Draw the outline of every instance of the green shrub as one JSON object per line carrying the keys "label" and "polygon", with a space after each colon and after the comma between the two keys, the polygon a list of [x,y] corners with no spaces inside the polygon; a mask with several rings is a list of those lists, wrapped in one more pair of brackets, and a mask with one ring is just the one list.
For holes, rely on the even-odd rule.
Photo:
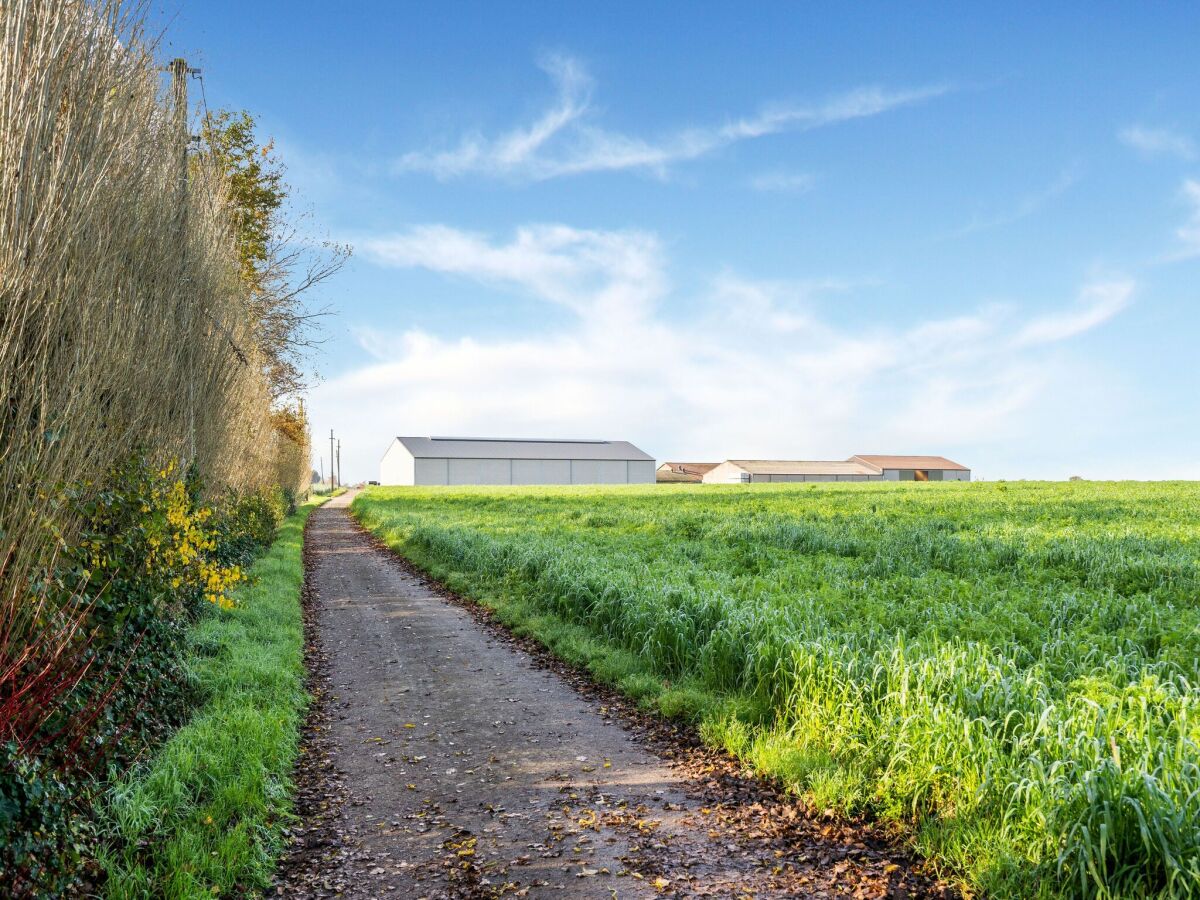
{"label": "green shrub", "polygon": [[240,495],[228,493],[216,502],[215,544],[214,558],[226,565],[245,565],[273,541],[277,530],[284,517],[295,511],[294,495],[277,488]]}
{"label": "green shrub", "polygon": [[138,452],[105,476],[101,491],[87,483],[52,492],[52,502],[71,506],[84,525],[71,542],[51,533],[62,548],[53,566],[35,586],[43,602],[45,623],[33,635],[26,661],[0,673],[0,738],[7,738],[0,774],[0,843],[0,881],[22,885],[30,896],[52,896],[70,881],[94,799],[112,772],[122,771],[148,747],[155,746],[182,724],[199,699],[192,670],[185,664],[190,626],[204,608],[232,606],[230,590],[246,579],[241,568],[271,542],[285,507],[282,492],[262,492],[242,497],[227,495],[210,507],[200,499],[201,485],[194,472],[182,476],[174,464],[157,464]]}
{"label": "green shrub", "polygon": [[147,764],[117,780],[103,807],[101,864],[107,878],[106,895],[112,898],[243,896],[270,883],[291,803],[291,774],[298,749],[300,717],[305,705],[301,605],[303,527],[313,506],[309,504],[285,521],[271,550],[255,563],[249,583],[239,588],[233,609],[211,609],[191,630],[189,665],[195,670],[204,701],[190,721],[156,752]]}
{"label": "green shrub", "polygon": [[70,885],[91,834],[86,822],[72,813],[72,805],[77,799],[76,791],[60,775],[40,760],[22,752],[14,742],[0,743],[0,881],[11,896],[53,896],[64,892]]}

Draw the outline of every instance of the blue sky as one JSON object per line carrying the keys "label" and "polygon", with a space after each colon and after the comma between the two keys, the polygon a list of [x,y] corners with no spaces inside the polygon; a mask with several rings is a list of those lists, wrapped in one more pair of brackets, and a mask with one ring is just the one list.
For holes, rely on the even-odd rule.
{"label": "blue sky", "polygon": [[840,458],[859,452],[941,453],[971,466],[979,477],[1200,477],[1196,344],[1200,329],[1200,66],[1195,65],[1196,5],[1058,5],[1055,11],[937,7],[607,3],[590,10],[580,4],[208,3],[159,7],[164,55],[184,54],[202,67],[210,106],[250,109],[275,140],[314,231],[355,245],[355,257],[320,298],[333,307],[311,402],[315,435],[342,434],[345,476],[371,478],[394,433],[628,438],[661,459]]}

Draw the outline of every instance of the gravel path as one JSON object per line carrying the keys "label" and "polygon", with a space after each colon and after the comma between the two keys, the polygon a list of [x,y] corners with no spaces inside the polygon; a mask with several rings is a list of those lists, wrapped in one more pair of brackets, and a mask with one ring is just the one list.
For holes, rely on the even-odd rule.
{"label": "gravel path", "polygon": [[641,715],[627,703],[525,646],[409,569],[358,528],[345,509],[352,497],[344,494],[311,515],[306,543],[312,686],[316,698],[298,776],[301,826],[279,876],[277,893],[291,897],[619,897],[880,897],[941,896],[944,890],[916,872],[910,859],[863,829],[811,820],[794,803],[760,781],[744,776],[729,759],[698,747],[692,735]]}

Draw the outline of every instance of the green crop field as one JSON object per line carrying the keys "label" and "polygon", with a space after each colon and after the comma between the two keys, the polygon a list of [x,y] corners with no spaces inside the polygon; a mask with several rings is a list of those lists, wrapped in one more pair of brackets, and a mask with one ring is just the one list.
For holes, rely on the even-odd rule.
{"label": "green crop field", "polygon": [[353,503],[360,519],[420,566],[497,609],[501,617],[665,713],[695,716],[706,738],[785,780],[818,808],[894,822],[943,872],[993,896],[1179,897],[1200,895],[1200,487],[1188,483],[981,483],[928,485],[649,486],[609,488],[373,488]]}

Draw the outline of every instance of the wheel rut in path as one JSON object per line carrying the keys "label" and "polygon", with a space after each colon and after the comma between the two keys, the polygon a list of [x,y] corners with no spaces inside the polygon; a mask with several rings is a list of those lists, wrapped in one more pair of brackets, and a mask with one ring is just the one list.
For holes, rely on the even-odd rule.
{"label": "wheel rut in path", "polygon": [[764,783],[741,775],[725,756],[693,746],[672,747],[631,706],[601,689],[584,688],[495,627],[489,626],[374,542],[347,513],[348,494],[312,513],[306,535],[307,595],[315,702],[298,771],[300,826],[277,879],[276,894],[291,897],[403,898],[548,897],[877,897],[942,896],[946,889],[919,872],[912,860],[865,829],[808,819],[799,807]]}

